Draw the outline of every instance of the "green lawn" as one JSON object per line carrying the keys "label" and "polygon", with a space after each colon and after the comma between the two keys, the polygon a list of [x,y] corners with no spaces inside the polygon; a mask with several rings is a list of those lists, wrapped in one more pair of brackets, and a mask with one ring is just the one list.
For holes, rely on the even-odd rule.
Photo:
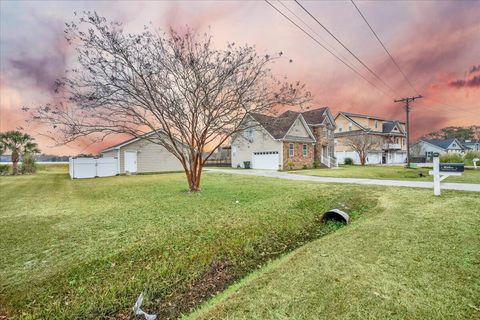
{"label": "green lawn", "polygon": [[[205,172],[201,194],[187,194],[184,175],[179,173],[70,180],[62,166],[46,168],[36,176],[0,177],[0,318],[63,319],[129,318],[134,301],[142,290],[146,293],[144,309],[159,314],[160,319],[179,317],[224,289],[226,285],[249,275],[246,279],[212,300],[204,309],[192,315],[202,318],[295,319],[340,318],[411,319],[434,318],[473,318],[479,315],[480,287],[480,198],[477,193],[445,191],[436,199],[430,190],[313,183]],[[354,216],[353,223],[332,233],[339,225],[323,225],[320,221],[321,213],[333,207],[343,208]]]}
{"label": "green lawn", "polygon": [[[316,169],[298,170],[288,171],[292,173],[316,176],[350,178],[364,178],[381,179],[404,180],[429,181],[433,181],[433,177],[428,174],[431,168],[426,168],[408,169],[397,166],[355,166],[341,166],[337,169],[330,169],[326,168]],[[471,169],[466,169],[462,176],[452,176],[443,181],[445,182],[476,183],[480,183],[480,169],[475,170]]]}
{"label": "green lawn", "polygon": [[333,207],[347,207],[356,214],[376,205],[376,196],[362,187],[335,186],[213,173],[204,174],[202,194],[187,194],[185,177],[180,173],[71,180],[67,176],[65,166],[44,166],[39,174],[28,176],[0,177],[0,318],[72,319],[127,318],[140,291],[146,292],[145,309],[161,314],[161,318],[172,318],[190,310],[232,281],[241,278],[268,261],[333,230],[337,226],[321,224],[319,218],[324,211]]}
{"label": "green lawn", "polygon": [[480,198],[478,194],[447,191],[439,198],[432,197],[431,190],[422,190],[382,188],[369,188],[377,194],[381,193],[377,205],[350,225],[334,233],[315,241],[272,263],[233,286],[188,318],[192,319],[480,319]]}

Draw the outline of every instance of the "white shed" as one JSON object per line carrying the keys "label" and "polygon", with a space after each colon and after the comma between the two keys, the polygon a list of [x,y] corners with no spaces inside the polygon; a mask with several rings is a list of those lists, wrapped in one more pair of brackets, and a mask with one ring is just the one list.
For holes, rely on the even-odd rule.
{"label": "white shed", "polygon": [[[119,172],[122,173],[142,173],[159,172],[180,171],[184,169],[180,162],[175,156],[162,146],[151,141],[141,138],[133,138],[103,150],[101,153],[103,157],[116,157],[118,162]],[[150,133],[145,136],[151,135],[154,133]]]}

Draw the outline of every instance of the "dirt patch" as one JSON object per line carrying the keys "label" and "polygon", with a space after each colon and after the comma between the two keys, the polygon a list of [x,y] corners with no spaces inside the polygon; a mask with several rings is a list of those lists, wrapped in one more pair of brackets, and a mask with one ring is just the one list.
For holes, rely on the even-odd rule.
{"label": "dirt patch", "polygon": [[177,294],[173,297],[170,296],[167,300],[160,302],[159,307],[149,312],[156,313],[158,319],[177,319],[181,314],[191,312],[199,305],[225,289],[230,284],[234,281],[235,278],[233,270],[233,266],[228,260],[219,260],[221,261],[216,261],[209,266],[205,272],[192,283],[181,293]]}

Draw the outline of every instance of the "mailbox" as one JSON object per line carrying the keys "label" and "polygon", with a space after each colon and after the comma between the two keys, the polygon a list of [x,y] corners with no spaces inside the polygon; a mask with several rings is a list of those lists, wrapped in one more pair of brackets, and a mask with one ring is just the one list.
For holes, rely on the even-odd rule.
{"label": "mailbox", "polygon": [[439,171],[442,172],[464,172],[464,164],[462,163],[440,163],[439,167]]}

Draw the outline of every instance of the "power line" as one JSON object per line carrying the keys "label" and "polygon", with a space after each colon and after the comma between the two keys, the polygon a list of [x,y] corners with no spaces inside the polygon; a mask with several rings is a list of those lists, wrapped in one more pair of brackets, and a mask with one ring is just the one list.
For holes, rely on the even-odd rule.
{"label": "power line", "polygon": [[[479,116],[479,113],[471,110],[467,110],[466,108],[461,108],[457,106],[449,105],[444,104],[440,102],[437,103],[440,103],[434,106],[434,105],[424,103],[420,104],[420,106],[438,110],[439,108],[450,109],[454,109],[459,111],[462,112],[477,116]],[[432,98],[429,99],[435,102],[437,100],[432,100]],[[424,98],[428,99],[430,98],[426,97]]]}
{"label": "power line", "polygon": [[394,64],[403,76],[408,83],[409,85],[416,94],[419,95],[418,90],[416,90],[412,83],[400,67],[389,51],[383,43],[377,34],[372,27],[353,0],[351,0],[351,2],[354,6],[358,12],[370,29],[378,41],[390,58]]}
{"label": "power line", "polygon": [[328,52],[350,69],[354,72],[364,80],[381,92],[383,94],[388,97],[389,97],[386,93],[372,82],[365,77],[358,71],[352,66],[347,63],[326,47],[314,37],[304,29],[286,15],[280,10],[273,5],[267,0],[264,1],[267,3],[285,18],[288,20],[299,29],[309,37],[313,40],[325,50]]}
{"label": "power line", "polygon": [[370,68],[355,54],[327,28],[314,16],[301,4],[297,1],[299,0],[294,0],[309,16],[313,19],[331,36],[346,50],[363,66],[376,78],[382,82],[394,95],[398,95],[392,87],[387,83]]}
{"label": "power line", "polygon": [[351,65],[351,61],[343,54],[337,50],[334,46],[330,45],[328,41],[325,39],[314,29],[300,17],[287,6],[280,0],[276,1],[281,4],[286,10],[300,21],[313,33],[318,37],[331,49],[338,55],[346,61],[350,63]]}

